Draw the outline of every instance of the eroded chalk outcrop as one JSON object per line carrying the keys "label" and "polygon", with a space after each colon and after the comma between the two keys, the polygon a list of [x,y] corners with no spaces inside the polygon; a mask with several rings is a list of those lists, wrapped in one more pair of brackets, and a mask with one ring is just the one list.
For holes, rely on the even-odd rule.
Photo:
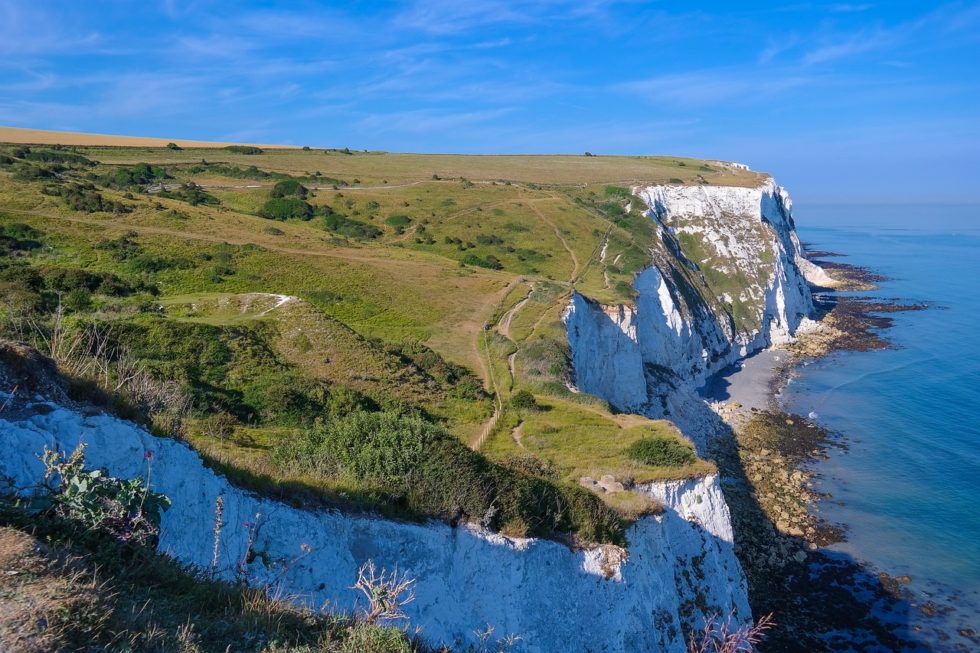
{"label": "eroded chalk outcrop", "polygon": [[[636,300],[632,304],[602,305],[574,292],[564,315],[578,388],[606,399],[618,409],[657,417],[672,416],[671,404],[681,397],[691,395],[709,376],[742,357],[767,346],[791,340],[798,329],[809,326],[814,302],[807,282],[821,283],[824,272],[805,258],[792,219],[792,204],[786,191],[770,179],[757,188],[702,186],[653,186],[632,189],[649,206],[648,217],[656,222],[661,246],[653,251],[653,264],[635,277]],[[704,275],[713,274],[736,280],[732,294],[714,294]],[[697,443],[700,435],[688,433]],[[701,255],[693,260],[692,249]]]}

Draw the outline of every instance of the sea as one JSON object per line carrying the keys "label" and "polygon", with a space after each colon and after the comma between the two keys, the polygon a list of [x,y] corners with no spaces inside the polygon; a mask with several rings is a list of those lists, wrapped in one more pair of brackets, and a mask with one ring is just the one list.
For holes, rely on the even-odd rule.
{"label": "sea", "polygon": [[799,236],[813,248],[846,255],[834,260],[866,267],[887,277],[878,290],[854,294],[929,304],[926,310],[890,314],[895,323],[883,333],[895,346],[889,350],[862,352],[840,352],[799,368],[779,397],[784,409],[809,417],[836,433],[842,446],[828,451],[829,459],[815,464],[821,491],[831,496],[818,506],[822,517],[846,527],[846,541],[830,548],[894,576],[909,576],[912,582],[903,586],[912,596],[908,632],[923,642],[923,651],[980,651],[980,640],[970,636],[970,628],[980,634],[980,205],[833,205],[797,203],[793,211]]}

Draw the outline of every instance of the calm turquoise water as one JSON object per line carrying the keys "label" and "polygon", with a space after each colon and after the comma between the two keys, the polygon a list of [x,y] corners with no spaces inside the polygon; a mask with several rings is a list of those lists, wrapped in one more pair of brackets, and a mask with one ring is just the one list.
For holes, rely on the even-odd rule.
{"label": "calm turquoise water", "polygon": [[943,618],[956,627],[971,626],[980,630],[980,271],[980,207],[930,207],[798,206],[794,209],[800,237],[817,248],[847,254],[841,261],[869,267],[891,278],[873,295],[929,302],[936,307],[929,310],[895,314],[894,327],[886,334],[899,348],[886,351],[838,354],[805,367],[782,395],[786,408],[805,415],[815,411],[819,423],[845,435],[846,449],[832,452],[830,460],[815,467],[823,476],[822,489],[834,496],[820,508],[826,518],[848,525],[848,541],[837,548],[894,575],[907,574],[913,577],[912,589],[922,595],[938,591],[937,597],[954,595],[955,613]]}

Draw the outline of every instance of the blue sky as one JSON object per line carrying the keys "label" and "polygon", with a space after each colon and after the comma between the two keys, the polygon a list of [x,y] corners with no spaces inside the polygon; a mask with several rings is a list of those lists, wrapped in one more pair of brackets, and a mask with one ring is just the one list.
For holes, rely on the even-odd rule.
{"label": "blue sky", "polygon": [[810,201],[980,201],[980,3],[879,2],[875,3],[709,2],[438,0],[359,2],[55,1],[0,1],[0,124],[106,133],[429,152],[679,154],[736,160],[773,173],[799,199]]}

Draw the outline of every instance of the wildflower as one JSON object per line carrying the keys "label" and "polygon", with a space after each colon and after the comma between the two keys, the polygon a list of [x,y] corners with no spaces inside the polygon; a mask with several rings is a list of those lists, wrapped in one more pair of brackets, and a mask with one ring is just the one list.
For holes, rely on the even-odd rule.
{"label": "wildflower", "polygon": [[301,550],[305,553],[308,553],[312,551],[312,547],[310,544],[306,543],[301,543],[300,546]]}
{"label": "wildflower", "polygon": [[245,529],[249,529],[251,528],[253,524],[249,521],[245,521],[244,523],[243,521],[243,526]]}
{"label": "wildflower", "polygon": [[154,454],[152,450],[147,450],[144,454],[144,460],[148,460],[152,459]]}

